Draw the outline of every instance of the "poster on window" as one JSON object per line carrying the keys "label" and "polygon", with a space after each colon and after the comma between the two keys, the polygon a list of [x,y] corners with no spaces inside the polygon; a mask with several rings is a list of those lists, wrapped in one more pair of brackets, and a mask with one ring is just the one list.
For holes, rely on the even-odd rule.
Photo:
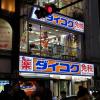
{"label": "poster on window", "polygon": [[0,49],[3,50],[11,50],[12,48],[12,29],[10,24],[5,20],[0,18]]}
{"label": "poster on window", "polygon": [[[21,27],[20,27],[20,32],[21,34],[20,35],[22,35],[20,36],[20,50],[21,52],[27,52],[28,49],[28,31],[27,30],[29,30],[27,29],[27,21],[23,21],[23,20],[21,20]],[[24,24],[24,25],[23,24]],[[22,25],[23,25],[23,26]],[[24,30],[23,30],[24,29]]]}

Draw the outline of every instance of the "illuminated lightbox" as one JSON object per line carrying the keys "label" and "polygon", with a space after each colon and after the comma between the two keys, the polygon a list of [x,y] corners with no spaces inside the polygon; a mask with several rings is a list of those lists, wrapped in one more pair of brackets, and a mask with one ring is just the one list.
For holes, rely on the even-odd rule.
{"label": "illuminated lightbox", "polygon": [[24,56],[20,56],[19,63],[19,71],[22,72],[33,72],[38,73],[53,74],[58,74],[73,75],[87,75],[94,76],[94,66],[93,64],[83,63],[75,62],[67,61],[57,60],[44,58],[34,57]]}
{"label": "illuminated lightbox", "polygon": [[70,18],[58,13],[54,13],[47,16],[48,17],[38,19],[35,13],[36,10],[41,8],[37,7],[39,6],[33,6],[33,8],[31,14],[31,19],[36,21],[40,21],[46,23],[58,26],[69,29],[70,30],[71,30],[83,33],[84,31],[84,22],[83,22]]}

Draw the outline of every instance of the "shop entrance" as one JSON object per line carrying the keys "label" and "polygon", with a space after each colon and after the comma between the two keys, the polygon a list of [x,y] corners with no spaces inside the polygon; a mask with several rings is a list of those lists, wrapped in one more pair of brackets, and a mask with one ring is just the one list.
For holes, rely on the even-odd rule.
{"label": "shop entrance", "polygon": [[61,91],[65,91],[66,92],[66,96],[69,96],[70,95],[71,87],[70,85],[71,81],[67,80],[52,80],[53,82],[53,91],[52,89],[53,93],[53,96],[59,98],[60,98],[60,93]]}

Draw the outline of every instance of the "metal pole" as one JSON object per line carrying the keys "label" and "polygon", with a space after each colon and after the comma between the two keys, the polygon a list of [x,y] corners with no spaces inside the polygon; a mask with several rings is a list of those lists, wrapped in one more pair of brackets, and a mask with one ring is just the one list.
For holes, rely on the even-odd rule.
{"label": "metal pole", "polygon": [[40,57],[41,55],[41,49],[42,51],[41,44],[41,24],[40,27]]}

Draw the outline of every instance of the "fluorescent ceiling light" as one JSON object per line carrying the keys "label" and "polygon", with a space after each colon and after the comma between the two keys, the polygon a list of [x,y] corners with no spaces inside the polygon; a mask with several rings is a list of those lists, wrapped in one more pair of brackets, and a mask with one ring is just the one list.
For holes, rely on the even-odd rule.
{"label": "fluorescent ceiling light", "polygon": [[[39,40],[41,39],[37,39],[33,41],[29,40],[30,43],[35,42],[41,41]],[[48,39],[51,39],[57,37],[55,36],[49,36]],[[41,40],[43,40],[42,38]]]}
{"label": "fluorescent ceiling light", "polygon": [[58,31],[60,30],[55,30]]}
{"label": "fluorescent ceiling light", "polygon": [[48,33],[53,33],[49,31]]}
{"label": "fluorescent ceiling light", "polygon": [[55,2],[55,0],[49,0],[49,2]]}
{"label": "fluorescent ceiling light", "polygon": [[60,36],[65,37],[67,35],[62,35]]}
{"label": "fluorescent ceiling light", "polygon": [[36,73],[26,73],[22,72],[18,74],[21,74],[19,75],[26,77],[24,76],[29,77],[35,76],[42,77],[49,77],[49,74],[45,74],[41,73],[42,74]]}

